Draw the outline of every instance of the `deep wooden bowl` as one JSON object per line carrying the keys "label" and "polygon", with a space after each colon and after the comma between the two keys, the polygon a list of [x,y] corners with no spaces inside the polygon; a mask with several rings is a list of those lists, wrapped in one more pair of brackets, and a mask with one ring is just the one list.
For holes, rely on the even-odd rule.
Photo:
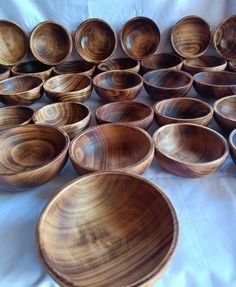
{"label": "deep wooden bowl", "polygon": [[230,60],[232,61],[228,61],[228,66],[229,70],[233,71],[234,73],[236,70],[236,60]]}
{"label": "deep wooden bowl", "polygon": [[15,23],[7,20],[0,20],[0,64],[7,65],[14,65],[18,63],[26,57],[28,53],[29,47],[28,38],[22,27]]}
{"label": "deep wooden bowl", "polygon": [[77,60],[73,61],[68,61],[54,67],[53,70],[54,74],[57,75],[65,74],[76,73],[92,77],[95,70],[95,65],[91,63],[87,62],[83,60]]}
{"label": "deep wooden bowl", "polygon": [[89,172],[107,170],[119,170],[128,171],[141,174],[150,166],[153,158],[154,148],[152,139],[148,133],[137,127],[118,123],[114,124],[105,124],[92,127],[84,131],[72,141],[69,152],[72,163],[74,167],[81,175]]}
{"label": "deep wooden bowl", "polygon": [[47,96],[47,97],[53,101],[66,102],[70,101],[71,102],[83,102],[88,99],[91,95],[93,86],[92,85],[92,81],[90,77],[84,75],[76,74],[66,74],[62,75],[59,75],[51,78],[44,83],[44,89]]}
{"label": "deep wooden bowl", "polygon": [[0,82],[0,101],[7,105],[29,105],[36,101],[37,100],[42,96],[43,92],[42,85],[43,87],[43,80],[40,78],[35,76],[27,75],[23,75],[21,76],[11,77]]}
{"label": "deep wooden bowl", "polygon": [[152,108],[145,104],[140,102],[128,101],[124,101],[120,102],[116,102],[107,104],[100,107],[96,110],[96,121],[98,124],[109,123],[117,123],[117,122],[130,124],[144,129],[148,129],[151,125],[153,120],[154,113]]}
{"label": "deep wooden bowl", "polygon": [[123,71],[116,70],[112,71],[109,71],[98,74],[93,80],[93,85],[96,92],[98,96],[105,99],[110,101],[114,101],[131,100],[138,96],[141,91],[143,83],[142,77],[136,73],[128,71]]}
{"label": "deep wooden bowl", "polygon": [[154,111],[155,119],[158,125],[161,126],[172,123],[190,123],[202,125],[207,126],[211,120],[213,116],[213,108],[207,103],[197,99],[191,98],[172,98],[174,99],[169,99],[158,102],[154,106]]}
{"label": "deep wooden bowl", "polygon": [[0,64],[0,81],[7,79],[10,75],[10,68],[6,66]]}
{"label": "deep wooden bowl", "polygon": [[71,140],[75,136],[80,132],[87,128],[90,122],[91,118],[91,113],[90,109],[86,106],[80,103],[66,102],[62,102],[60,103],[56,103],[44,106],[34,113],[33,117],[33,121],[37,124],[46,124],[55,126],[60,128],[66,132]]}
{"label": "deep wooden bowl", "polygon": [[228,147],[227,142],[224,137],[212,129],[199,125],[187,123],[175,123],[160,127],[154,134],[153,137],[155,145],[155,154],[158,161],[163,168],[176,175],[186,177],[199,177],[208,175],[214,173],[226,160],[228,153]]}
{"label": "deep wooden bowl", "polygon": [[69,145],[69,139],[66,133],[56,128],[44,125],[24,125],[26,126],[15,127],[0,133],[0,143],[1,147],[0,152],[0,176],[1,188],[11,191],[21,190],[27,188],[32,188],[41,184],[49,180],[59,172],[67,159],[67,153]]}
{"label": "deep wooden bowl", "polygon": [[159,45],[161,34],[160,36],[160,31],[158,27],[154,21],[146,17],[135,17],[126,22],[121,31],[120,34],[121,47],[127,56],[133,59],[140,60],[146,56],[154,53]]}
{"label": "deep wooden bowl", "polygon": [[133,72],[138,73],[140,68],[140,62],[136,60],[129,58],[119,58],[115,59],[112,59],[98,65],[97,67],[100,72],[104,72],[114,70],[124,70]]}
{"label": "deep wooden bowl", "polygon": [[154,70],[146,73],[143,77],[144,83],[144,87],[147,93],[153,98],[159,101],[165,99],[178,97],[182,97],[186,96],[192,85],[193,79],[191,75],[186,72],[166,69],[167,70]]}
{"label": "deep wooden bowl", "polygon": [[199,17],[194,15],[189,16],[185,17],[178,21],[172,30],[171,35],[171,42],[172,46],[176,53],[185,58],[193,58],[198,57],[206,52],[210,44],[211,38],[211,29],[209,24],[203,19]]}
{"label": "deep wooden bowl", "polygon": [[234,129],[231,133],[229,137],[229,143],[230,153],[231,157],[235,164],[236,164],[236,129]]}
{"label": "deep wooden bowl", "polygon": [[44,21],[36,26],[33,30],[30,37],[30,44],[31,50],[36,59],[43,63],[47,65],[57,65],[63,62],[70,56],[72,49],[72,39],[70,34],[68,30],[60,24],[53,21]]}
{"label": "deep wooden bowl", "polygon": [[101,19],[93,18],[85,21],[80,24],[76,31],[75,38],[75,46],[77,53],[85,60],[97,64],[104,62],[110,58],[114,53],[116,49],[117,45],[117,39],[116,34],[113,28],[106,22]]}

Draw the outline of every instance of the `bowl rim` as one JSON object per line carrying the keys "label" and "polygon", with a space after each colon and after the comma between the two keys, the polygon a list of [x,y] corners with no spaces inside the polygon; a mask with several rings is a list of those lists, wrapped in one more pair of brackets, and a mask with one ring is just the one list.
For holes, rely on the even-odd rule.
{"label": "bowl rim", "polygon": [[229,137],[228,141],[229,141],[230,148],[234,150],[236,150],[236,145],[233,141],[233,137],[234,137],[236,133],[236,129],[233,129],[230,134]]}
{"label": "bowl rim", "polygon": [[[57,74],[54,76],[58,75],[71,74],[80,74],[94,70],[95,70],[95,64],[94,64],[83,59],[74,59],[76,60],[71,60],[63,62],[57,65],[53,66],[53,72]],[[83,72],[76,72],[62,73],[62,72],[58,70],[58,66],[69,66],[71,64],[75,64],[73,63],[80,64],[85,64],[89,66],[90,67]]]}
{"label": "bowl rim", "polygon": [[224,118],[224,119],[232,122],[236,122],[236,119],[231,119],[233,118],[228,117],[224,114],[220,112],[218,108],[218,104],[223,101],[226,100],[230,99],[235,98],[236,101],[236,95],[231,95],[229,96],[225,96],[227,97],[220,98],[214,102],[216,103],[213,104],[213,108],[214,112],[218,117],[219,114],[219,116]]}
{"label": "bowl rim", "polygon": [[[182,57],[177,54],[176,54],[169,52],[162,52],[164,53],[155,54],[151,54],[146,56],[140,61],[141,67],[146,69],[157,70],[165,70],[176,67],[182,64],[183,62],[183,61]],[[151,69],[150,66],[145,65],[145,61],[147,58],[151,58],[152,60],[161,56],[162,58],[162,56],[166,57],[165,56],[172,58],[174,61],[174,58],[179,62],[174,65],[166,68],[158,68],[158,67],[154,69],[153,68]]]}
{"label": "bowl rim", "polygon": [[[31,75],[44,73],[49,71],[53,69],[53,66],[48,65],[41,62],[37,60],[29,60],[27,61],[21,62],[13,66],[11,69],[12,72],[16,74],[14,75]],[[25,72],[21,72],[17,71],[17,69],[25,64],[32,64],[34,67],[34,63],[35,65],[36,63],[42,65],[45,69],[43,71]]]}
{"label": "bowl rim", "polygon": [[[201,69],[206,68],[211,69],[218,67],[226,67],[227,65],[227,61],[223,58],[219,56],[211,55],[202,55],[202,56],[195,58],[187,58],[183,60],[183,66],[185,66],[189,68],[194,68]],[[204,65],[199,66],[192,64],[191,65],[191,61],[197,61],[202,59],[213,59],[219,62],[219,64],[212,66],[202,66]]]}
{"label": "bowl rim", "polygon": [[[198,84],[205,85],[203,86],[218,87],[232,87],[236,86],[236,76],[235,72],[229,71],[204,71],[206,72],[202,72],[196,73],[193,77],[193,81]],[[235,76],[235,84],[221,84],[223,85],[216,84],[212,84],[201,81],[196,79],[201,73],[201,75],[204,74],[210,74],[215,75],[220,74],[222,73],[226,75],[230,75]]]}
{"label": "bowl rim", "polygon": [[[131,69],[138,68],[139,70],[140,66],[140,62],[138,60],[127,57],[126,58],[124,57],[117,57],[119,58],[115,58],[109,59],[106,61],[97,65],[97,69],[102,72],[110,71],[111,70],[106,70],[102,68],[102,65],[109,63],[107,62],[115,63],[119,61],[124,62],[128,61],[132,63],[132,66],[128,68],[124,69],[121,70],[123,71],[129,71]],[[116,70],[120,70],[121,69],[112,69],[112,71]]]}

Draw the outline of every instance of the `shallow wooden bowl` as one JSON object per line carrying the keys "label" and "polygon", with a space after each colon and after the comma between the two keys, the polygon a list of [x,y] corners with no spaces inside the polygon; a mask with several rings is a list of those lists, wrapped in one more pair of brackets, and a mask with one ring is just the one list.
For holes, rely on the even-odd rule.
{"label": "shallow wooden bowl", "polygon": [[226,160],[228,153],[228,147],[226,139],[215,131],[206,127],[194,124],[186,123],[175,123],[160,127],[154,134],[153,137],[155,145],[155,154],[158,161],[163,168],[176,175],[186,177],[199,177],[208,175],[214,173]]}
{"label": "shallow wooden bowl", "polygon": [[231,157],[235,164],[236,164],[236,129],[234,129],[231,133],[229,137],[229,143],[230,153]]}
{"label": "shallow wooden bowl", "polygon": [[68,30],[60,24],[53,21],[44,21],[36,26],[33,30],[30,37],[30,44],[31,50],[36,59],[43,63],[47,65],[57,65],[63,62],[70,56],[72,49],[72,39],[70,34]]}
{"label": "shallow wooden bowl", "polygon": [[66,74],[62,75],[59,75],[51,78],[44,83],[44,89],[47,96],[47,97],[53,101],[66,102],[70,101],[71,102],[83,102],[88,99],[91,95],[93,86],[92,85],[92,81],[90,77],[84,75],[76,74]]}
{"label": "shallow wooden bowl", "polygon": [[0,63],[0,81],[7,79],[10,75],[10,68],[7,66],[1,65]]}
{"label": "shallow wooden bowl", "polygon": [[67,153],[69,145],[69,139],[66,133],[54,127],[43,125],[24,125],[26,126],[15,127],[0,133],[0,143],[1,147],[0,152],[0,176],[1,188],[12,191],[38,186],[54,177],[61,169],[67,158]]}
{"label": "shallow wooden bowl", "polygon": [[154,53],[159,45],[161,34],[160,36],[160,31],[158,27],[154,21],[146,17],[135,17],[126,22],[121,31],[120,34],[121,47],[127,56],[133,59],[140,60],[146,56]]}
{"label": "shallow wooden bowl", "polygon": [[95,65],[91,63],[87,62],[83,60],[77,60],[73,61],[68,61],[54,67],[53,70],[54,74],[57,75],[65,74],[76,73],[92,77],[95,70]]}
{"label": "shallow wooden bowl", "polygon": [[29,105],[36,101],[42,96],[43,92],[42,85],[43,87],[43,80],[40,78],[35,76],[27,75],[23,75],[21,76],[11,77],[0,82],[0,101],[7,105]]}
{"label": "shallow wooden bowl", "polygon": [[192,15],[183,18],[177,22],[172,30],[171,35],[171,42],[172,46],[176,53],[185,58],[193,58],[198,57],[206,52],[210,44],[211,38],[211,29],[208,23],[203,19],[197,16]]}
{"label": "shallow wooden bowl", "polygon": [[182,97],[186,96],[192,85],[193,80],[191,75],[185,72],[169,69],[164,70],[154,70],[146,73],[143,77],[144,83],[144,87],[146,91],[150,96],[156,100],[161,100],[165,99],[178,97]]}
{"label": "shallow wooden bowl", "polygon": [[109,71],[98,74],[93,80],[93,85],[96,92],[98,96],[105,99],[110,101],[114,101],[131,100],[138,96],[141,91],[143,83],[142,77],[136,73],[128,71],[112,70],[114,71]]}
{"label": "shallow wooden bowl", "polygon": [[93,18],[85,21],[80,24],[76,31],[75,38],[75,47],[78,54],[85,60],[92,63],[98,64],[107,60],[113,55],[116,49],[117,45],[117,39],[116,34],[113,28],[106,22],[101,19]]}
{"label": "shallow wooden bowl", "polygon": [[72,141],[69,152],[72,163],[75,169],[81,174],[95,171],[110,170],[121,170],[133,172],[141,174],[150,166],[153,158],[154,149],[152,139],[148,133],[137,127],[118,123],[114,124],[105,124],[92,127],[84,131]]}
{"label": "shallow wooden bowl", "polygon": [[140,62],[136,60],[129,58],[119,58],[115,59],[112,59],[98,65],[97,67],[100,72],[104,72],[114,70],[124,70],[133,72],[138,73],[140,68]]}

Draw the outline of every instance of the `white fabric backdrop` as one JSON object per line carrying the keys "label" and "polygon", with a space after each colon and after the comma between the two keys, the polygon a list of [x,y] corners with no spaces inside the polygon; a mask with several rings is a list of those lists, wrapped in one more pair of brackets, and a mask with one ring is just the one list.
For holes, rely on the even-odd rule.
{"label": "white fabric backdrop", "polygon": [[[229,156],[223,167],[212,176],[198,179],[187,179],[174,176],[164,171],[155,159],[151,167],[144,175],[160,186],[170,198],[177,212],[180,225],[180,238],[178,248],[172,264],[166,273],[159,282],[154,285],[158,287],[194,287],[199,286],[209,287],[236,286],[236,198],[235,194],[236,168]],[[119,32],[123,24],[129,19],[135,16],[142,15],[152,18],[160,28],[162,35],[160,46],[157,52],[170,51],[169,34],[171,27],[182,17],[193,14],[201,16],[209,22],[213,29],[222,19],[236,11],[236,1],[218,0],[176,0],[171,1],[145,0],[131,0],[127,1],[115,0],[111,1],[105,0],[20,0],[0,0],[0,18],[12,20],[22,25],[26,31],[30,32],[36,24],[44,20],[53,19],[63,24],[73,33],[79,24],[87,18],[96,17],[106,20]],[[36,224],[42,209],[48,200],[56,193],[58,189],[77,175],[69,161],[61,173],[51,181],[33,190],[20,193],[12,193],[0,192],[0,287],[29,287],[33,286],[46,287],[58,286],[46,273],[39,260],[35,250],[35,234]],[[102,103],[94,93],[87,103],[93,110]],[[153,104],[144,91],[137,100]],[[35,104],[34,108],[49,102],[44,96],[40,103]],[[155,122],[150,129],[151,134],[157,127]],[[191,90],[189,96],[195,96],[195,92]],[[115,56],[121,55],[120,47]],[[75,52],[71,57],[76,57]],[[213,127],[217,128],[213,122]]]}

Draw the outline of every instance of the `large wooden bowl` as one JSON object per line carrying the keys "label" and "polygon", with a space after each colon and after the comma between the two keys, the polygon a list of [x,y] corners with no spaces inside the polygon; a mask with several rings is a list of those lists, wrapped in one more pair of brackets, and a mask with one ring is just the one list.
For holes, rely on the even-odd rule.
{"label": "large wooden bowl", "polygon": [[235,164],[236,164],[236,129],[234,129],[231,133],[229,137],[229,143],[230,153],[231,157]]}
{"label": "large wooden bowl", "polygon": [[7,66],[1,65],[0,63],[0,81],[7,79],[10,75],[10,68]]}
{"label": "large wooden bowl", "polygon": [[85,75],[91,77],[92,77],[95,70],[95,65],[91,63],[87,62],[83,60],[76,60],[74,61],[68,61],[54,67],[53,70],[54,74],[57,75],[75,73]]}
{"label": "large wooden bowl", "polygon": [[155,145],[155,154],[158,161],[163,168],[176,175],[186,177],[199,177],[208,175],[214,173],[226,160],[228,153],[228,147],[226,139],[215,131],[206,127],[188,123],[175,123],[160,127],[154,134],[153,137]]}
{"label": "large wooden bowl", "polygon": [[31,50],[36,59],[43,63],[47,65],[57,65],[63,62],[70,56],[72,49],[72,39],[70,34],[68,30],[60,24],[53,21],[44,21],[36,26],[33,30],[30,37],[30,44]]}
{"label": "large wooden bowl", "polygon": [[119,58],[115,59],[112,59],[98,65],[97,67],[100,72],[104,72],[114,70],[124,70],[133,72],[138,73],[140,68],[140,62],[136,60],[129,58]]}
{"label": "large wooden bowl", "polygon": [[208,48],[210,44],[211,38],[211,29],[209,24],[203,19],[197,16],[192,15],[183,18],[177,22],[173,29],[171,33],[171,42],[172,46],[176,53],[185,58],[193,58],[198,57],[205,53]]}
{"label": "large wooden bowl", "polygon": [[110,58],[114,53],[116,49],[117,45],[117,39],[116,34],[113,28],[106,22],[101,19],[93,18],[85,21],[80,24],[76,31],[75,38],[75,46],[77,53],[85,60],[97,64],[104,62]]}
{"label": "large wooden bowl", "polygon": [[108,71],[97,75],[93,80],[94,88],[98,96],[105,99],[110,101],[114,101],[131,100],[138,96],[141,91],[143,83],[142,77],[136,73],[128,71],[123,71],[115,70],[113,71]]}
{"label": "large wooden bowl", "polygon": [[41,184],[49,180],[59,172],[67,159],[67,152],[69,145],[69,139],[66,133],[54,127],[43,125],[24,125],[26,126],[15,127],[0,133],[0,143],[1,147],[0,152],[0,178],[1,188],[14,192],[14,191],[27,188],[32,188]]}
{"label": "large wooden bowl", "polygon": [[44,83],[44,89],[47,96],[47,97],[53,101],[66,102],[70,101],[71,102],[83,102],[88,99],[91,95],[93,86],[92,85],[92,81],[90,77],[84,75],[76,74],[66,74],[62,75],[59,75],[51,78]]}
{"label": "large wooden bowl", "polygon": [[154,148],[152,140],[149,134],[140,128],[129,125],[115,123],[117,124],[105,124],[89,128],[76,137],[75,137],[70,146],[69,154],[73,165],[78,172],[78,173],[82,174],[95,171],[110,170],[120,170],[129,171],[141,174],[150,166],[153,158]]}

